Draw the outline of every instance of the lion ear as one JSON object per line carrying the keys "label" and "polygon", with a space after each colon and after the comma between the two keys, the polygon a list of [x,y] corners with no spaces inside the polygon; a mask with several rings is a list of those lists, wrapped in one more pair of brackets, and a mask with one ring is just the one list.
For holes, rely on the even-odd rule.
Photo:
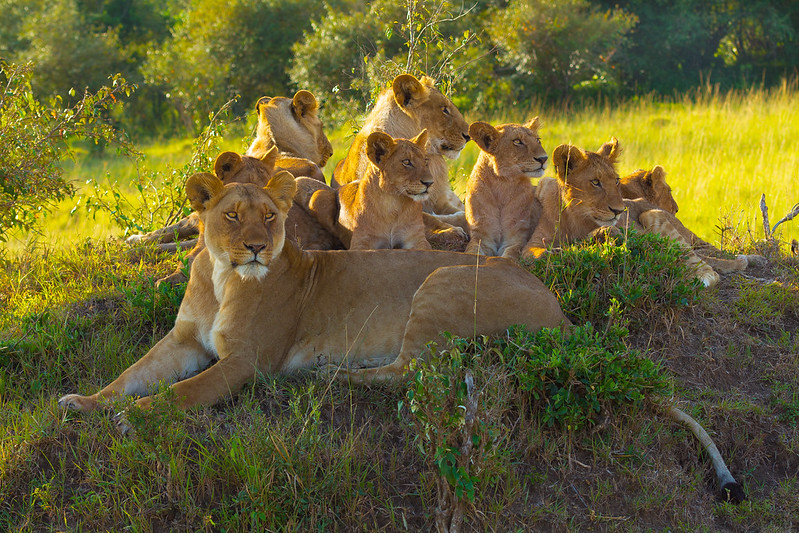
{"label": "lion ear", "polygon": [[318,108],[318,102],[312,93],[306,90],[300,90],[295,93],[292,103],[292,107],[299,116],[303,117],[307,114],[312,114],[316,112]]}
{"label": "lion ear", "polygon": [[265,106],[270,102],[272,98],[268,96],[262,96],[264,97],[259,98],[257,102],[256,103],[255,108],[258,115],[260,115],[260,113],[261,107]]}
{"label": "lion ear", "polygon": [[499,138],[499,133],[497,129],[485,122],[476,121],[469,126],[469,137],[477,144],[479,148],[488,153],[493,153],[496,148],[496,144]]}
{"label": "lion ear", "polygon": [[666,173],[663,167],[659,165],[657,165],[647,174],[646,179],[653,185],[658,183],[665,184]]}
{"label": "lion ear", "polygon": [[410,140],[415,144],[423,150],[426,150],[428,139],[429,137],[427,129],[423,129],[418,135]]}
{"label": "lion ear", "polygon": [[395,140],[389,135],[379,131],[371,133],[367,139],[367,155],[370,161],[379,167],[384,159],[396,145]]}
{"label": "lion ear", "polygon": [[279,151],[277,146],[273,146],[262,155],[259,158],[268,168],[273,169],[279,157]]}
{"label": "lion ear", "polygon": [[568,178],[568,173],[578,167],[581,163],[587,159],[586,154],[579,148],[570,144],[562,144],[555,148],[552,159],[557,171],[557,177],[559,181],[564,182]]}
{"label": "lion ear", "polygon": [[538,115],[537,117],[532,118],[526,125],[525,123],[525,127],[532,130],[538,130],[540,126],[539,119]]}
{"label": "lion ear", "polygon": [[220,178],[212,174],[205,172],[193,174],[187,181],[186,186],[187,196],[194,210],[201,213],[207,208],[209,201],[224,189],[224,185]]}
{"label": "lion ear", "polygon": [[611,163],[615,163],[621,153],[621,148],[619,145],[619,140],[615,137],[611,137],[611,140],[600,147],[597,153],[609,159]]}
{"label": "lion ear", "polygon": [[231,177],[235,175],[242,163],[240,155],[234,152],[227,151],[220,154],[216,159],[214,165],[214,171],[217,177],[223,182],[227,182]]}
{"label": "lion ear", "polygon": [[412,75],[408,74],[403,74],[396,77],[393,81],[392,85],[395,101],[401,107],[407,107],[424,98],[427,94],[429,90],[416,78]]}
{"label": "lion ear", "polygon": [[272,177],[264,188],[267,193],[275,202],[280,210],[286,214],[291,207],[297,188],[295,177],[289,171],[281,170]]}

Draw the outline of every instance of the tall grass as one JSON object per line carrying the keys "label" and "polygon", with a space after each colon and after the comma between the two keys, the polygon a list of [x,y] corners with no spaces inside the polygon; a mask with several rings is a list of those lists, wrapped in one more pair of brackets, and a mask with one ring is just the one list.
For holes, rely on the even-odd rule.
{"label": "tall grass", "polygon": [[[558,144],[571,143],[585,149],[596,150],[613,135],[619,139],[623,150],[618,170],[622,176],[637,169],[663,165],[680,209],[678,216],[690,228],[711,242],[719,242],[720,232],[716,226],[739,222],[741,231],[751,226],[757,237],[763,235],[759,206],[760,195],[766,193],[772,224],[782,217],[799,199],[799,160],[796,140],[799,136],[799,121],[795,118],[799,105],[799,83],[794,80],[772,89],[755,88],[745,91],[720,92],[716,86],[707,85],[685,95],[669,100],[646,95],[621,104],[602,102],[568,106],[561,109],[543,108],[532,105],[506,111],[492,122],[523,122],[535,114],[541,116],[542,143],[550,155]],[[465,189],[465,179],[476,160],[478,148],[470,142],[451,170],[459,193]],[[467,120],[486,120],[467,113]],[[788,230],[795,236],[799,235],[795,225]]]}
{"label": "tall grass", "polygon": [[[541,116],[543,145],[550,154],[561,143],[571,143],[585,149],[595,150],[614,135],[620,140],[623,152],[618,172],[623,175],[638,169],[662,165],[680,208],[679,218],[703,238],[718,244],[723,229],[731,224],[744,233],[751,228],[757,238],[763,235],[759,206],[760,195],[765,192],[772,223],[782,217],[799,198],[796,184],[799,177],[799,159],[796,155],[799,121],[794,118],[799,105],[799,83],[796,79],[771,89],[756,88],[722,93],[714,85],[705,85],[686,95],[666,99],[649,95],[618,103],[603,101],[548,107],[528,101],[495,117],[479,116],[464,110],[468,121],[491,119],[492,123],[523,122],[533,115]],[[85,238],[105,238],[121,234],[102,213],[89,217],[80,210],[70,214],[76,200],[64,201],[48,219],[42,236],[14,235],[7,245],[13,250],[20,250],[32,239],[51,246]],[[107,176],[109,182],[130,183],[131,194],[138,174],[136,162],[108,152],[100,156],[84,151],[76,161],[67,163],[67,174],[79,187],[92,177]],[[191,139],[178,139],[144,146],[142,165],[152,169],[180,166],[190,159]],[[470,142],[457,160],[449,164],[455,191],[463,195],[467,178],[477,158],[478,148]],[[324,170],[328,178],[352,141],[353,125],[347,124],[329,134],[335,153]],[[224,149],[244,151],[250,139],[244,132],[252,130],[244,125],[225,140]],[[799,234],[794,226],[784,228],[786,236]]]}

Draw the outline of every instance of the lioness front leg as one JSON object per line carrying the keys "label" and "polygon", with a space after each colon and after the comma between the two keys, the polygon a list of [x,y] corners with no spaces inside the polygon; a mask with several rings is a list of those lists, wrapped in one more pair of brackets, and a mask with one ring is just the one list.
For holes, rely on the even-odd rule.
{"label": "lioness front leg", "polygon": [[414,295],[410,314],[406,327],[400,352],[392,363],[377,368],[341,369],[336,376],[357,383],[367,383],[400,379],[406,371],[411,360],[420,356],[430,341],[443,342],[442,331],[461,337],[472,337],[483,334],[498,335],[514,324],[525,325],[533,332],[545,327],[556,327],[570,324],[554,296],[540,280],[511,261],[495,257],[481,265],[442,267],[431,273]]}
{"label": "lioness front leg", "polygon": [[95,394],[88,396],[69,394],[60,398],[58,402],[60,407],[80,411],[90,411],[101,407],[115,397],[134,396],[145,396],[161,382],[170,383],[183,379],[197,372],[211,361],[211,355],[192,337],[180,339],[173,329],[144,356],[126,370],[110,384]]}

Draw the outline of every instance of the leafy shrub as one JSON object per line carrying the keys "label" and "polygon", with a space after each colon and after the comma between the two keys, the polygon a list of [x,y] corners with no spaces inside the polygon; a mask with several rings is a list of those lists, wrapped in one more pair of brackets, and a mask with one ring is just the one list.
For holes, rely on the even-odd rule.
{"label": "leafy shrub", "polygon": [[672,385],[659,366],[640,352],[628,349],[625,344],[626,329],[614,327],[600,333],[588,324],[567,329],[544,329],[534,334],[522,327],[511,327],[505,337],[494,339],[483,337],[472,340],[448,337],[447,345],[440,352],[433,343],[426,359],[413,361],[410,369],[412,380],[406,395],[411,424],[419,440],[419,447],[436,476],[438,498],[437,521],[450,526],[463,518],[464,502],[474,502],[478,487],[491,482],[502,467],[503,441],[517,423],[519,411],[527,410],[544,425],[567,429],[570,435],[596,423],[601,413],[608,415],[622,409],[639,407],[646,399],[670,394]]}
{"label": "leafy shrub", "polygon": [[683,249],[673,240],[654,234],[639,234],[631,230],[626,239],[611,239],[604,243],[583,243],[566,247],[556,254],[549,254],[535,263],[523,262],[525,266],[551,289],[558,299],[565,313],[576,323],[604,324],[620,314],[623,320],[636,324],[643,323],[652,316],[694,304],[701,285],[685,262]]}
{"label": "leafy shrub", "polygon": [[65,180],[60,162],[72,154],[68,141],[76,139],[93,139],[96,143],[107,142],[112,143],[128,154],[133,148],[103,117],[122,95],[129,95],[134,88],[118,75],[111,77],[110,87],[104,86],[95,93],[86,93],[72,107],[62,108],[61,98],[55,98],[47,104],[40,103],[34,96],[31,85],[32,64],[16,65],[2,63],[0,77],[5,86],[0,98],[0,198],[0,241],[4,241],[9,230],[14,227],[32,231],[38,228],[40,217],[58,202],[74,193],[73,185]]}
{"label": "leafy shrub", "polygon": [[123,193],[118,182],[102,183],[97,179],[90,180],[94,192],[78,202],[90,213],[101,211],[108,213],[113,221],[127,234],[136,233],[145,233],[174,223],[192,213],[185,194],[185,181],[194,173],[211,170],[219,151],[219,144],[228,124],[223,119],[227,116],[233,100],[230,100],[216,112],[209,115],[209,124],[194,141],[191,160],[180,168],[167,167],[163,172],[142,169],[137,162],[138,182],[134,184],[137,194],[131,195]]}

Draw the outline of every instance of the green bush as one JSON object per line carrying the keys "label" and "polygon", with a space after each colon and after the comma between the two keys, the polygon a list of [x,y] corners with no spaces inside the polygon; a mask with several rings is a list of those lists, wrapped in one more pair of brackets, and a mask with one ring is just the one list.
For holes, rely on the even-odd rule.
{"label": "green bush", "polygon": [[17,65],[1,63],[0,79],[6,87],[0,98],[0,201],[0,241],[4,241],[9,230],[14,227],[26,230],[37,230],[40,218],[58,202],[74,193],[73,185],[64,178],[60,162],[73,155],[68,141],[79,139],[91,139],[96,143],[112,143],[128,154],[133,148],[105,119],[105,115],[122,95],[129,95],[135,88],[118,75],[112,76],[110,86],[104,86],[95,93],[85,93],[74,106],[63,108],[61,98],[56,98],[44,105],[34,97],[31,82],[33,64]]}
{"label": "green bush", "polygon": [[611,239],[604,243],[583,243],[566,247],[558,253],[549,254],[536,262],[522,262],[551,289],[558,299],[565,313],[573,322],[581,324],[590,322],[598,326],[606,324],[620,313],[624,320],[636,325],[644,323],[657,314],[669,313],[695,303],[701,283],[696,279],[690,267],[684,262],[684,250],[673,240],[654,234],[639,234],[631,230],[626,239]]}

